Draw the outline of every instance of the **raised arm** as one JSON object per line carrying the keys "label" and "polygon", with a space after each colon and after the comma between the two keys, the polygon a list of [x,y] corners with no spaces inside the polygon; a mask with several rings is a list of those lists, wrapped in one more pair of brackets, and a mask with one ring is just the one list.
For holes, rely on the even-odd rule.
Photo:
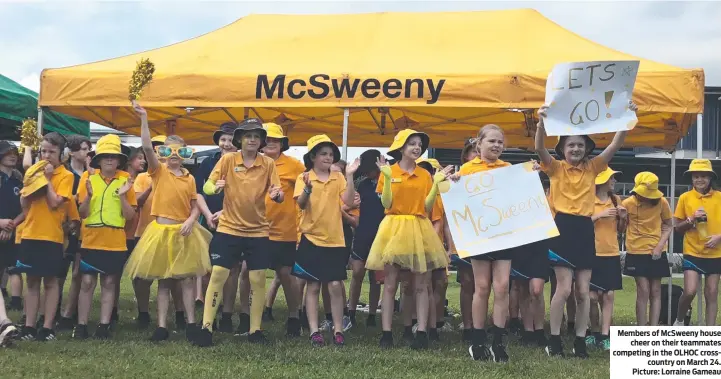
{"label": "raised arm", "polygon": [[539,159],[543,165],[550,165],[553,159],[551,155],[548,151],[545,146],[545,140],[546,134],[544,124],[544,119],[546,116],[546,111],[548,107],[545,105],[538,110],[538,115],[539,121],[537,124],[537,129],[535,135],[535,142],[534,144],[535,150],[539,157]]}
{"label": "raised arm", "polygon": [[[602,159],[605,164],[608,164],[617,151],[622,147],[625,139],[629,131],[618,131],[615,135],[612,141],[601,154],[599,154],[598,158]],[[629,102],[629,109],[635,112],[637,111],[637,107],[634,102]]]}
{"label": "raised arm", "polygon": [[351,208],[354,205],[355,197],[354,173],[356,172],[360,164],[360,159],[356,158],[353,162],[346,167],[346,187],[343,199],[344,204]]}
{"label": "raised arm", "polygon": [[438,194],[438,184],[445,180],[447,180],[451,173],[454,167],[450,165],[443,169],[439,171],[434,175],[431,190],[427,196],[424,203],[426,212],[429,216],[431,213]]}
{"label": "raised arm", "polygon": [[143,150],[148,166],[148,172],[154,172],[160,165],[152,145],[151,137],[148,122],[147,111],[139,105],[136,101],[132,101],[134,111],[137,113],[141,120],[141,141]]}

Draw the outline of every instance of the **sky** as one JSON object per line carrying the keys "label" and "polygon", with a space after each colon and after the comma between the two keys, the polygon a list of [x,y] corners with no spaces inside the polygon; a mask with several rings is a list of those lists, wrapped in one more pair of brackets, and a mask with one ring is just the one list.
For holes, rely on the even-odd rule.
{"label": "sky", "polygon": [[704,68],[706,76],[706,85],[721,87],[721,2],[607,1],[600,2],[520,1],[489,2],[451,1],[342,2],[338,1],[294,2],[211,2],[207,1],[83,2],[72,1],[32,2],[6,2],[0,0],[0,73],[33,90],[39,90],[39,76],[42,69],[62,67],[117,57],[179,42],[217,29],[249,14],[317,14],[338,13],[459,11],[533,8],[560,25],[584,37],[617,50],[643,58],[686,68]]}

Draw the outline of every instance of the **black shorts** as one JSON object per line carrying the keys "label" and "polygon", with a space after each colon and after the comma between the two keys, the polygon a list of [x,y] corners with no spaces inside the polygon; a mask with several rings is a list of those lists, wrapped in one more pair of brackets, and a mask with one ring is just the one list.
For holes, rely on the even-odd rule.
{"label": "black shorts", "polygon": [[590,283],[590,291],[606,292],[620,290],[622,289],[622,283],[621,264],[619,256],[597,256],[595,260]]}
{"label": "black shorts", "polygon": [[296,246],[296,242],[292,241],[289,242],[285,241],[278,241],[268,240],[268,251],[271,256],[271,261],[270,268],[277,270],[283,267],[290,267],[292,268],[295,262]]}
{"label": "black shorts", "polygon": [[245,261],[249,270],[264,270],[271,267],[271,255],[268,249],[269,237],[243,237],[217,232],[212,238],[209,249],[211,258],[211,264],[229,269],[233,268],[237,264]]}
{"label": "black shorts", "polygon": [[[5,268],[14,269],[16,265],[18,257],[18,246],[14,242],[14,238],[9,241],[4,242],[0,242],[0,270]],[[10,270],[7,271],[10,272]]]}
{"label": "black shorts", "polygon": [[126,247],[127,251],[126,256],[128,256],[128,258],[134,249],[139,239],[137,238],[133,238],[131,239],[126,239]]}
{"label": "black shorts", "polygon": [[683,270],[686,271],[686,270],[695,271],[706,276],[710,275],[714,275],[721,274],[721,258],[701,258],[685,254],[683,256]]}
{"label": "black shorts", "polygon": [[595,245],[595,235],[593,222],[590,217],[572,215],[561,213],[557,213],[555,217],[555,222],[559,231],[560,235],[554,239],[550,240],[548,257],[551,266],[557,266],[566,267],[576,270],[585,270],[592,269],[596,254]]}
{"label": "black shorts", "polygon": [[305,280],[325,283],[329,282],[347,280],[347,273],[346,269],[348,261],[347,249],[344,247],[327,247],[317,246],[312,243],[302,234],[296,256],[296,261],[292,273],[295,276]]}
{"label": "black shorts", "polygon": [[624,275],[635,277],[639,277],[655,279],[670,277],[670,271],[669,264],[666,253],[662,253],[661,257],[657,260],[653,260],[651,254],[631,254],[627,253],[625,257],[625,266],[623,271]]}
{"label": "black shorts", "polygon": [[508,260],[512,261],[516,254],[518,248],[512,248],[492,252],[486,254],[476,255],[469,257],[470,260],[491,261],[504,260]]}
{"label": "black shorts", "polygon": [[516,249],[516,255],[512,262],[511,278],[515,280],[520,280],[543,279],[548,282],[549,277],[548,244],[547,240],[536,242],[521,246]]}
{"label": "black shorts", "polygon": [[63,244],[50,241],[39,240],[23,239],[20,245],[18,261],[16,265],[18,272],[23,273],[29,276],[42,277],[57,277],[59,272],[65,265],[66,260],[63,255]]}
{"label": "black shorts", "polygon": [[361,261],[365,262],[368,258],[373,241],[373,238],[368,238],[358,237],[354,236],[350,256],[352,259]]}
{"label": "black shorts", "polygon": [[81,249],[80,252],[81,259],[79,267],[79,272],[83,274],[119,275],[122,274],[128,256],[126,252],[89,249]]}

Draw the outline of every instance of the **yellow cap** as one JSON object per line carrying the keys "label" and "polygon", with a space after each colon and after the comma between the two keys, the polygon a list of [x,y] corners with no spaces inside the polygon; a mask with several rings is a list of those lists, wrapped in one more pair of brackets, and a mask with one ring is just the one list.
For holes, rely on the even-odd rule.
{"label": "yellow cap", "polygon": [[597,175],[595,179],[595,185],[600,185],[604,184],[609,181],[612,176],[622,172],[613,170],[609,167],[607,167],[604,171]]}
{"label": "yellow cap", "polygon": [[264,123],[263,126],[267,133],[266,138],[273,138],[282,140],[282,146],[281,151],[285,151],[289,149],[289,140],[287,136],[285,136],[283,130],[281,126],[275,123]]}
{"label": "yellow cap", "polygon": [[658,183],[659,179],[656,175],[650,172],[642,172],[637,174],[635,178],[635,185],[631,192],[649,199],[658,199],[663,197],[663,193],[658,189]]}
{"label": "yellow cap", "polygon": [[23,179],[23,187],[20,191],[21,196],[26,197],[31,195],[41,189],[48,185],[48,181],[44,173],[45,168],[49,161],[41,160],[33,165],[27,170]]}
{"label": "yellow cap", "polygon": [[710,160],[706,159],[694,159],[690,164],[689,169],[684,173],[687,174],[697,172],[707,172],[711,174],[715,179],[717,176],[713,170],[712,164],[711,164]]}
{"label": "yellow cap", "polygon": [[431,158],[425,159],[427,158],[419,158],[416,160],[416,164],[424,163],[424,162],[428,163],[435,169],[442,169],[441,165],[440,164],[436,159]]}
{"label": "yellow cap", "polygon": [[427,150],[429,143],[429,138],[427,134],[410,129],[404,129],[397,133],[391,145],[387,154],[396,159],[400,159],[400,155],[399,151],[405,144],[408,139],[413,136],[418,136],[421,138],[422,148],[421,155]]}
{"label": "yellow cap", "polygon": [[339,162],[340,158],[340,151],[338,147],[332,141],[327,135],[323,134],[319,135],[316,135],[307,140],[307,153],[303,155],[304,164],[308,169],[312,168],[312,162],[310,158],[310,154],[317,148],[322,144],[327,144],[333,149],[334,155],[333,163]]}
{"label": "yellow cap", "polygon": [[90,164],[91,168],[99,168],[99,160],[103,158],[104,155],[110,155],[118,157],[120,161],[119,167],[123,167],[126,163],[128,158],[122,151],[120,138],[114,134],[108,134],[98,139],[96,146],[95,153],[92,157]]}

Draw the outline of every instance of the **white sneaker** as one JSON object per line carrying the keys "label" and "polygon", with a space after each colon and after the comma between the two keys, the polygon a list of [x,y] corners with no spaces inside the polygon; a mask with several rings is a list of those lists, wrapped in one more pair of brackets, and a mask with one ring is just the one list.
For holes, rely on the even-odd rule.
{"label": "white sneaker", "polygon": [[320,325],[319,328],[320,331],[325,332],[326,332],[332,329],[332,324],[331,322],[327,320],[323,320]]}
{"label": "white sneaker", "polygon": [[417,324],[419,323],[417,323],[413,325],[412,330],[412,331],[414,335],[417,331],[419,325]]}
{"label": "white sneaker", "polygon": [[679,326],[685,326],[684,321],[680,320],[675,320],[673,324],[674,327]]}
{"label": "white sneaker", "polygon": [[352,328],[353,325],[349,316],[343,316],[342,324],[343,330],[343,332],[347,332],[348,330]]}

